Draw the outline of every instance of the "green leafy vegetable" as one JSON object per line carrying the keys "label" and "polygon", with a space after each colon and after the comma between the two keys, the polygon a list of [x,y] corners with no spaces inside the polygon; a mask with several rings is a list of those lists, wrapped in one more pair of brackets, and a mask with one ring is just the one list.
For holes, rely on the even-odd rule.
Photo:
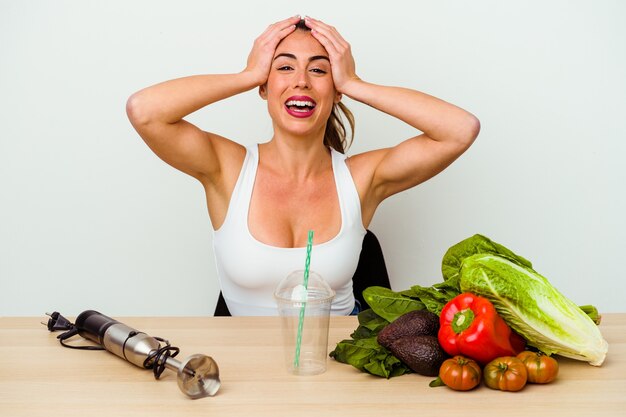
{"label": "green leafy vegetable", "polygon": [[381,330],[389,324],[389,322],[383,318],[379,316],[371,309],[366,309],[358,314],[359,327],[350,335],[354,340],[359,339],[369,338],[377,335],[380,330]]}
{"label": "green leafy vegetable", "polygon": [[585,312],[551,285],[548,280],[529,267],[510,260],[509,258],[488,253],[473,255],[462,260],[460,284],[463,292],[467,291],[489,299],[509,326],[526,339],[529,345],[534,346],[547,354],[554,353],[574,359],[588,361],[591,365],[600,366],[606,357],[608,346],[595,323]]}
{"label": "green leafy vegetable", "polygon": [[339,342],[334,350],[330,354],[331,357],[340,362],[349,364],[364,372],[385,378],[389,378],[411,372],[410,368],[405,365],[388,350],[382,346],[377,341],[377,333],[390,323],[375,313],[372,309],[366,309],[358,314],[359,326],[351,335],[352,339],[347,339]]}
{"label": "green leafy vegetable", "polygon": [[442,309],[450,300],[460,294],[459,277],[458,275],[449,280],[436,284],[430,287],[426,287],[417,285],[412,287],[408,290],[402,292],[403,295],[420,300],[430,312],[440,315]]}
{"label": "green leafy vegetable", "polygon": [[424,303],[406,296],[401,293],[395,292],[390,289],[377,286],[367,287],[363,292],[363,296],[365,300],[375,313],[389,322],[393,321],[398,317],[410,311],[425,309]]}
{"label": "green leafy vegetable", "polygon": [[467,291],[486,297],[492,302],[507,324],[527,339],[528,343],[549,354],[555,353],[577,359],[587,360],[594,365],[602,364],[608,346],[595,325],[600,323],[601,316],[593,305],[578,307],[560,293],[532,268],[531,262],[485,236],[477,234],[454,245],[445,254],[442,261],[443,281],[428,287],[416,285],[407,290],[397,292],[381,287],[369,287],[362,293],[370,308],[358,314],[359,326],[351,335],[351,339],[340,342],[330,356],[341,362],[351,364],[362,371],[387,378],[407,373],[411,370],[376,342],[376,336],[384,327],[402,315],[414,310],[426,309],[438,315],[447,302],[462,292]]}
{"label": "green leafy vegetable", "polygon": [[599,312],[595,306],[591,305],[585,305],[583,306],[579,306],[582,311],[586,313],[595,324],[598,325],[601,323],[601,316]]}
{"label": "green leafy vegetable", "polygon": [[442,261],[442,272],[444,280],[457,279],[464,259],[470,256],[481,253],[484,254],[492,254],[500,256],[525,267],[532,268],[531,262],[524,258],[514,253],[507,248],[499,244],[480,234],[477,234],[450,247],[444,255]]}
{"label": "green leafy vegetable", "polygon": [[331,357],[340,362],[349,364],[364,372],[383,377],[389,378],[411,372],[409,368],[398,359],[392,355],[390,351],[379,345],[376,340],[376,336],[364,339],[350,340],[350,339],[339,342],[336,347],[330,354]]}

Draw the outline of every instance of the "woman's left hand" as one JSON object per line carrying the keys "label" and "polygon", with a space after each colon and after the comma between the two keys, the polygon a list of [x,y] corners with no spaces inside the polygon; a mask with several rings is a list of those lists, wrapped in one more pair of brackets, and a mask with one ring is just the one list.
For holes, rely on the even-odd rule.
{"label": "woman's left hand", "polygon": [[361,81],[356,74],[355,67],[355,62],[351,52],[350,44],[341,36],[335,28],[311,17],[305,17],[305,23],[311,30],[312,35],[324,46],[329,55],[333,79],[336,90],[340,93],[345,93],[349,95],[349,84],[353,81]]}

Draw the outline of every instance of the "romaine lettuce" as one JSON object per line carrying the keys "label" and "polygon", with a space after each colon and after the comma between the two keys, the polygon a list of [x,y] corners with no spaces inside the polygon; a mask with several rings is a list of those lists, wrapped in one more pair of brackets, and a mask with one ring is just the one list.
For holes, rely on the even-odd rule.
{"label": "romaine lettuce", "polygon": [[529,266],[502,256],[491,253],[479,253],[462,259],[460,271],[460,290],[473,293],[489,299],[510,327],[526,339],[528,344],[537,348],[547,354],[557,354],[574,359],[587,361],[592,365],[599,366],[604,362],[608,349],[608,344],[603,338],[596,324],[583,310],[562,294],[543,277]]}

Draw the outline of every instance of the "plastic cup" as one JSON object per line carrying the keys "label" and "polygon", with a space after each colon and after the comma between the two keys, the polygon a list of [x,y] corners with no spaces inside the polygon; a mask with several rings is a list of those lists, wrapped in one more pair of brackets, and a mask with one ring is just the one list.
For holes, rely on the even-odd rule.
{"label": "plastic cup", "polygon": [[281,322],[285,353],[285,361],[288,371],[297,375],[313,375],[325,372],[328,349],[328,334],[331,303],[335,295],[334,290],[323,280],[321,276],[313,271],[309,271],[308,288],[304,288],[304,270],[299,270],[291,273],[279,283],[274,293]]}

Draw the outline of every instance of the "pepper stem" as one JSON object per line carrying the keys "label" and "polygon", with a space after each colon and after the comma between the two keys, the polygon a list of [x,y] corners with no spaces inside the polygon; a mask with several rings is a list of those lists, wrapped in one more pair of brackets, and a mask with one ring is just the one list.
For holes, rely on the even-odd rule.
{"label": "pepper stem", "polygon": [[466,309],[456,313],[451,323],[452,329],[456,334],[458,334],[467,329],[472,323],[474,319],[474,312],[470,309]]}

